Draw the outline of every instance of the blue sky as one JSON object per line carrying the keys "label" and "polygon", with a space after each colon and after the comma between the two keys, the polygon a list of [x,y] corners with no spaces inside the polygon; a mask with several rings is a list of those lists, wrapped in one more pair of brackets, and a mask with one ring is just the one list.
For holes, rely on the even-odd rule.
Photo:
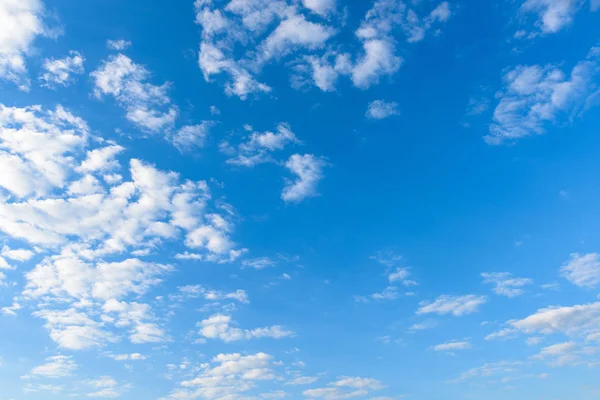
{"label": "blue sky", "polygon": [[264,0],[128,1],[0,0],[0,400],[87,398],[180,400],[197,399],[344,399],[399,400],[599,399],[600,331],[599,137],[600,115],[600,3],[596,0],[439,1],[435,0]]}

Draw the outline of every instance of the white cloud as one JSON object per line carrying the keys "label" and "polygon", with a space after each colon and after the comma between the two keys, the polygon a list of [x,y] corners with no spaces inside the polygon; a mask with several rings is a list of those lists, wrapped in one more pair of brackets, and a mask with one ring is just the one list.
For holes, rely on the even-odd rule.
{"label": "white cloud", "polygon": [[256,388],[259,383],[273,381],[276,377],[273,369],[275,365],[272,356],[264,353],[259,353],[247,355],[242,355],[238,353],[220,354],[211,359],[210,363],[203,364],[199,370],[196,377],[180,382],[180,387],[159,400],[176,400],[201,398],[206,399],[226,399],[246,398],[243,393]]}
{"label": "white cloud", "polygon": [[451,382],[455,382],[455,383],[477,378],[482,378],[491,379],[489,378],[499,375],[504,377],[500,379],[505,381],[515,376],[515,374],[520,374],[521,370],[525,363],[520,361],[499,361],[501,362],[487,363],[482,366],[471,369],[463,373],[456,379]]}
{"label": "white cloud", "polygon": [[444,343],[433,346],[433,350],[437,352],[451,352],[463,350],[467,350],[472,348],[472,346],[469,342],[465,341],[452,341]]}
{"label": "white cloud", "polygon": [[107,40],[106,44],[108,49],[112,50],[121,51],[127,49],[133,44],[129,41],[123,40],[124,39],[120,39],[118,40]]}
{"label": "white cloud", "polygon": [[211,121],[202,121],[202,123],[195,125],[182,126],[173,136],[171,140],[176,147],[182,152],[204,147],[207,138],[208,138],[211,128],[215,127],[215,122]]}
{"label": "white cloud", "polygon": [[33,313],[33,315],[46,320],[45,328],[49,330],[51,339],[57,343],[60,347],[72,350],[80,350],[103,346],[107,342],[112,342],[116,341],[116,337],[110,333],[102,329],[104,324],[93,320],[84,313],[71,308],[66,310],[52,310],[44,309]]}
{"label": "white cloud", "polygon": [[85,144],[89,135],[89,130],[85,122],[77,118],[60,106],[53,111],[45,111],[39,106],[21,108],[9,107],[0,104],[0,169],[5,172],[0,175],[0,188],[4,188],[13,195],[19,197],[27,197],[33,194],[43,195],[55,188],[63,188],[70,173],[70,165],[73,155],[81,151]]}
{"label": "white cloud", "polygon": [[122,54],[110,56],[108,60],[103,62],[102,66],[90,74],[94,80],[95,84],[94,94],[99,98],[106,95],[112,95],[126,111],[126,118],[141,129],[153,133],[170,129],[174,124],[178,116],[178,109],[172,105],[168,95],[169,83],[158,86],[146,81],[151,77],[149,71],[143,66],[136,64],[128,57]]}
{"label": "white cloud", "polygon": [[108,376],[104,376],[97,379],[93,379],[85,381],[87,385],[92,387],[96,391],[93,391],[87,394],[88,397],[111,398],[116,398],[121,396],[123,392],[129,389],[131,385],[125,385],[118,382],[113,378]]}
{"label": "white cloud", "polygon": [[337,6],[337,0],[302,0],[303,5],[315,13],[320,15],[325,16],[335,11]]}
{"label": "white cloud", "polygon": [[110,357],[117,361],[133,361],[146,360],[147,357],[139,353],[132,353],[130,354],[123,354],[111,355]]}
{"label": "white cloud", "polygon": [[249,302],[247,293],[243,290],[236,290],[238,291],[228,293],[219,291],[209,291],[204,294],[204,298],[208,300],[214,301],[229,300],[235,300],[241,303],[248,304]]}
{"label": "white cloud", "polygon": [[8,80],[17,84],[21,90],[29,90],[30,82],[27,76],[26,57],[32,50],[33,43],[38,36],[51,36],[52,32],[44,24],[45,9],[42,0],[10,0],[0,2],[0,79]]}
{"label": "white cloud", "polygon": [[455,316],[460,316],[477,312],[480,306],[486,303],[487,299],[483,296],[471,295],[457,296],[441,295],[433,302],[422,302],[419,304],[420,308],[416,311],[419,315],[424,314],[435,313],[441,315],[451,314]]}
{"label": "white cloud", "polygon": [[40,75],[41,86],[52,88],[59,86],[66,87],[73,83],[74,80],[73,75],[84,74],[84,69],[83,65],[86,59],[77,51],[70,51],[68,56],[60,59],[45,59],[42,66],[43,71]]}
{"label": "white cloud", "polygon": [[385,386],[379,381],[375,379],[358,377],[339,377],[338,380],[329,383],[329,387],[324,388],[310,389],[303,391],[303,395],[308,398],[313,399],[338,400],[367,396],[371,391],[383,389]]}
{"label": "white cloud", "polygon": [[[29,260],[36,255],[33,251],[26,249],[12,249],[5,245],[0,252],[0,255],[7,258],[17,261],[22,262]],[[0,269],[3,268],[1,260],[0,262]]]}
{"label": "white cloud", "polygon": [[[421,42],[429,31],[438,32],[437,25],[445,22],[452,16],[448,2],[441,2],[432,9],[413,2],[414,10],[401,0],[376,0],[355,32],[363,50],[353,58],[339,43],[334,43],[334,39],[345,26],[346,20],[342,13],[336,13],[337,0],[302,0],[303,9],[298,1],[276,0],[272,1],[258,0],[244,1],[232,0],[223,8],[219,8],[212,2],[196,2],[196,22],[202,26],[202,39],[200,45],[199,65],[207,82],[211,77],[224,73],[230,75],[224,91],[229,95],[236,95],[243,99],[253,93],[268,93],[272,88],[256,79],[266,64],[291,58],[292,74],[292,86],[301,87],[311,81],[323,91],[335,91],[335,82],[340,75],[350,76],[355,86],[365,89],[379,81],[381,77],[394,74],[403,62],[397,54],[395,34],[396,27],[404,33],[408,42]],[[249,51],[241,52],[235,51],[241,44]]]}
{"label": "white cloud", "polygon": [[[535,24],[536,28],[543,34],[552,34],[560,31],[571,24],[576,14],[582,7],[584,1],[574,0],[526,0],[521,6],[520,11],[524,14],[536,14],[538,18]],[[534,37],[535,33],[529,35],[529,37]]]}
{"label": "white cloud", "polygon": [[399,267],[394,270],[388,274],[388,279],[390,283],[400,282],[405,286],[414,286],[419,284],[416,281],[408,279],[411,276],[408,268]]}
{"label": "white cloud", "polygon": [[493,291],[497,294],[511,298],[524,294],[523,287],[532,284],[532,280],[527,278],[513,278],[510,273],[502,272],[504,273],[482,273],[483,281],[485,283],[494,285]]}
{"label": "white cloud", "polygon": [[399,114],[398,108],[398,104],[395,102],[387,102],[383,100],[376,100],[369,103],[368,108],[366,114],[367,118],[372,119],[384,119]]}
{"label": "white cloud", "polygon": [[197,324],[200,328],[200,334],[204,337],[211,339],[219,339],[225,342],[229,342],[269,337],[277,339],[293,336],[294,333],[280,326],[275,326],[259,328],[248,330],[238,328],[230,326],[232,317],[220,314],[215,314]]}
{"label": "white cloud", "polygon": [[251,132],[246,140],[239,145],[235,157],[228,159],[227,163],[238,166],[252,167],[258,164],[275,161],[272,156],[272,153],[283,150],[288,145],[298,144],[302,143],[293,132],[288,123],[279,123],[275,132],[268,131],[264,132]]}
{"label": "white cloud", "polygon": [[552,65],[541,66],[537,65],[526,66],[520,65],[506,73],[503,78],[504,87],[497,95],[499,102],[494,111],[493,121],[489,128],[489,134],[483,138],[488,144],[497,145],[506,142],[512,142],[527,136],[545,133],[547,126],[583,112],[592,105],[588,103],[593,96],[594,80],[597,74],[600,57],[600,48],[592,48],[585,60],[580,62],[573,68],[568,76],[556,66]]}
{"label": "white cloud", "polygon": [[571,341],[569,342],[559,343],[544,348],[536,355],[533,358],[547,361],[551,366],[561,366],[574,364],[580,361],[582,352],[584,354],[586,350],[581,351],[576,342]]}
{"label": "white cloud", "polygon": [[581,255],[577,253],[573,253],[570,260],[561,267],[561,275],[575,285],[586,288],[593,288],[600,284],[600,254],[596,253],[590,253],[585,255]]}
{"label": "white cloud", "polygon": [[366,297],[362,296],[356,296],[355,301],[362,303],[368,303],[372,301],[396,300],[401,297],[397,287],[393,286],[387,286],[384,290],[380,292],[374,293]]}
{"label": "white cloud", "polygon": [[281,197],[286,203],[297,203],[309,197],[313,197],[318,195],[317,188],[318,183],[324,177],[323,170],[327,164],[325,160],[310,154],[301,155],[295,154],[289,158],[285,165],[288,170],[298,177],[294,181],[287,180],[287,184],[284,188]]}
{"label": "white cloud", "polygon": [[[193,251],[207,261],[224,262],[234,259],[242,253],[229,238],[235,216],[230,206],[221,201],[213,202],[206,181],[181,180],[177,173],[161,171],[137,159],[129,160],[129,179],[106,179],[107,174],[122,167],[117,157],[124,149],[113,143],[102,142],[104,147],[87,148],[93,142],[86,123],[59,106],[53,111],[45,111],[41,107],[11,108],[0,106],[0,161],[4,171],[19,172],[12,174],[0,174],[0,230],[10,238],[24,241],[35,247],[44,258],[27,273],[23,299],[39,301],[34,316],[43,319],[52,339],[61,347],[75,350],[101,346],[119,339],[123,327],[133,343],[168,341],[168,334],[163,331],[149,305],[127,302],[128,298],[142,295],[161,282],[163,276],[172,270],[172,266],[127,257],[131,253],[159,247],[166,242],[173,242]],[[4,247],[1,256],[24,261],[34,254],[29,250]],[[214,295],[245,301],[244,292],[225,293],[215,292]],[[11,306],[2,308],[2,314],[14,315],[21,305],[16,299]],[[106,302],[112,304],[114,308],[106,309]]]}
{"label": "white cloud", "polygon": [[596,334],[600,333],[600,303],[589,303],[591,304],[578,305],[567,307],[551,307],[538,310],[537,312],[521,320],[509,321],[508,324],[517,330],[530,335],[537,334],[549,335],[557,333],[561,333],[570,337],[594,338]]}
{"label": "white cloud", "polygon": [[297,47],[304,47],[308,49],[314,49],[323,47],[326,41],[334,34],[334,30],[320,24],[307,21],[303,15],[295,15],[282,20],[278,27],[264,40],[260,50],[262,52],[260,62],[265,62],[272,58],[279,58],[289,53]]}
{"label": "white cloud", "polygon": [[69,376],[78,368],[77,364],[72,359],[72,357],[59,355],[46,358],[45,363],[32,369],[31,375],[37,376],[41,376],[49,378],[61,378]]}
{"label": "white cloud", "polygon": [[388,40],[376,39],[371,39],[363,42],[364,53],[352,69],[352,80],[354,85],[362,89],[366,89],[372,85],[379,83],[380,77],[386,75],[391,75],[398,71],[403,62],[402,58],[395,55],[395,51],[394,44]]}

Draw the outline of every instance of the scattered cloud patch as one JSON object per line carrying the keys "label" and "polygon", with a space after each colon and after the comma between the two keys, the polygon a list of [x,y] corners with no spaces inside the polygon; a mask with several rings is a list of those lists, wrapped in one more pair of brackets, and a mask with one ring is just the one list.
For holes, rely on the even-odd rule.
{"label": "scattered cloud patch", "polygon": [[74,75],[79,75],[84,73],[84,66],[85,58],[77,51],[70,51],[68,56],[60,59],[45,59],[42,67],[43,71],[40,75],[41,86],[52,88],[60,86],[66,87],[73,83],[74,79]]}
{"label": "scattered cloud patch", "polygon": [[383,100],[376,100],[369,103],[368,108],[366,114],[367,118],[372,119],[376,119],[378,120],[387,118],[399,114],[398,108],[398,104],[395,102],[387,102]]}
{"label": "scattered cloud patch", "polygon": [[471,295],[458,296],[442,295],[432,302],[421,302],[417,311],[418,315],[428,314],[433,313],[441,315],[445,315],[450,314],[454,316],[461,316],[477,312],[480,306],[486,303],[487,299],[483,296]]}

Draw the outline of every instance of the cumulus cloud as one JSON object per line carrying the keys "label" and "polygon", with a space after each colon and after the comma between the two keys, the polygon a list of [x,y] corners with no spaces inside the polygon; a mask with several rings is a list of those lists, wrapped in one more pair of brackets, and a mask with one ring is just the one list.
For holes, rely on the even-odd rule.
{"label": "cumulus cloud", "polygon": [[600,70],[600,48],[594,47],[590,51],[586,59],[576,64],[568,75],[555,65],[520,65],[512,69],[503,76],[504,87],[497,95],[499,102],[494,110],[493,121],[490,125],[488,135],[483,138],[488,144],[495,145],[514,141],[528,136],[546,133],[547,126],[561,122],[568,118],[583,112],[592,105],[591,100],[596,94],[596,78]]}
{"label": "cumulus cloud", "polygon": [[[225,86],[225,93],[245,99],[253,93],[268,93],[272,88],[258,79],[264,65],[290,59],[286,65],[292,65],[292,85],[299,88],[311,83],[325,91],[333,91],[339,76],[349,76],[356,87],[365,89],[379,81],[381,77],[394,74],[402,65],[402,59],[397,53],[396,31],[402,32],[409,43],[422,41],[428,32],[437,32],[440,24],[446,22],[452,14],[449,4],[444,1],[432,7],[420,5],[414,2],[410,7],[402,0],[376,0],[366,14],[355,34],[361,49],[357,54],[343,50],[346,46],[335,42],[337,34],[344,29],[346,21],[342,14],[336,12],[337,4],[336,0],[302,0],[302,8],[299,2],[284,0],[269,1],[261,0],[242,1],[232,0],[222,7],[213,2],[196,2],[196,22],[202,26],[202,39],[200,44],[199,65],[207,81],[221,74],[227,74],[229,78]],[[240,46],[249,47],[247,52],[235,51]]]}
{"label": "cumulus cloud", "polygon": [[398,104],[395,102],[387,102],[383,100],[376,100],[369,103],[368,108],[366,114],[367,118],[372,119],[384,119],[399,114],[398,108]]}
{"label": "cumulus cloud", "polygon": [[285,165],[288,170],[297,177],[293,180],[287,180],[287,184],[284,188],[281,197],[286,203],[298,203],[309,197],[314,197],[318,195],[317,188],[318,182],[324,178],[323,170],[327,164],[325,160],[310,154],[294,154],[288,160]]}
{"label": "cumulus cloud", "polygon": [[454,316],[461,316],[477,312],[480,306],[486,303],[487,299],[483,296],[471,295],[458,296],[442,295],[432,302],[421,302],[417,311],[418,315],[434,313],[441,315],[445,315],[450,314]]}
{"label": "cumulus cloud", "polygon": [[30,90],[30,81],[27,75],[26,57],[32,50],[33,43],[38,36],[52,36],[53,32],[44,24],[45,8],[41,0],[11,0],[0,3],[0,79],[10,81],[18,85],[21,90]]}
{"label": "cumulus cloud", "polygon": [[[41,309],[34,311],[34,316],[43,319],[52,339],[61,347],[75,350],[101,346],[119,339],[123,328],[133,344],[169,340],[149,305],[128,300],[142,295],[161,282],[164,275],[173,269],[170,265],[145,261],[129,256],[127,252],[144,252],[149,246],[156,247],[167,241],[176,242],[211,261],[229,260],[242,254],[228,237],[233,227],[231,207],[221,201],[213,203],[208,185],[205,181],[181,180],[177,173],[159,170],[153,166],[136,159],[129,160],[128,169],[130,180],[105,178],[123,168],[118,157],[124,149],[115,143],[102,142],[102,147],[91,148],[91,135],[85,122],[60,106],[49,112],[38,106],[19,108],[0,107],[0,162],[3,170],[12,174],[0,174],[0,191],[3,196],[0,206],[0,230],[9,237],[28,243],[44,256],[26,275],[24,299],[40,301]],[[29,249],[13,249],[3,246],[2,256],[17,262],[26,261],[35,255]],[[245,300],[243,291],[234,294],[215,292],[210,296]],[[22,306],[16,300],[13,305],[2,309],[3,314],[13,315]]]}
{"label": "cumulus cloud", "polygon": [[259,328],[248,330],[231,326],[232,317],[220,314],[215,314],[197,324],[200,328],[200,334],[204,337],[211,339],[219,339],[225,342],[230,342],[268,337],[278,339],[295,335],[281,326],[275,326]]}
{"label": "cumulus cloud", "polygon": [[85,58],[77,51],[70,51],[68,56],[60,59],[45,59],[42,68],[43,71],[39,77],[42,86],[50,88],[54,88],[58,86],[67,86],[73,83],[74,79],[73,75],[84,74],[84,66]]}
{"label": "cumulus cloud", "polygon": [[170,104],[170,99],[168,95],[169,83],[158,86],[148,82],[151,74],[145,67],[135,63],[128,57],[122,54],[117,54],[103,62],[102,66],[90,74],[94,80],[95,84],[94,94],[99,98],[108,95],[113,96],[126,111],[126,118],[135,125],[146,131],[154,133],[162,130],[171,128],[178,116],[178,111],[176,107]]}
{"label": "cumulus cloud", "polygon": [[159,400],[167,400],[194,399],[200,398],[204,399],[225,398],[245,398],[244,393],[256,388],[262,381],[268,383],[276,378],[274,369],[276,365],[272,356],[262,353],[243,355],[236,353],[230,354],[220,354],[212,358],[209,362],[202,365],[195,377],[180,382],[180,388],[176,388],[168,395]]}
{"label": "cumulus cloud", "polygon": [[[525,0],[520,8],[521,14],[526,16],[531,15],[535,15],[536,19],[534,24],[536,29],[526,35],[529,39],[541,34],[545,35],[557,33],[572,24],[575,16],[579,10],[583,7],[585,1],[573,0]],[[592,11],[595,10],[594,4],[595,0],[590,1]]]}

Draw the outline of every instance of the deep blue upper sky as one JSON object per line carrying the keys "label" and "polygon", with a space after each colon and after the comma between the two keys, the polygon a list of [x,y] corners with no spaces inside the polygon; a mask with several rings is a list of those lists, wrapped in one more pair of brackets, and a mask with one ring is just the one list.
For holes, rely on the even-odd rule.
{"label": "deep blue upper sky", "polygon": [[600,113],[600,5],[597,0],[440,1],[436,0],[261,0],[131,1],[0,0],[0,400],[82,397],[137,399],[415,399],[419,400],[506,399],[598,400],[600,355],[600,206]]}

